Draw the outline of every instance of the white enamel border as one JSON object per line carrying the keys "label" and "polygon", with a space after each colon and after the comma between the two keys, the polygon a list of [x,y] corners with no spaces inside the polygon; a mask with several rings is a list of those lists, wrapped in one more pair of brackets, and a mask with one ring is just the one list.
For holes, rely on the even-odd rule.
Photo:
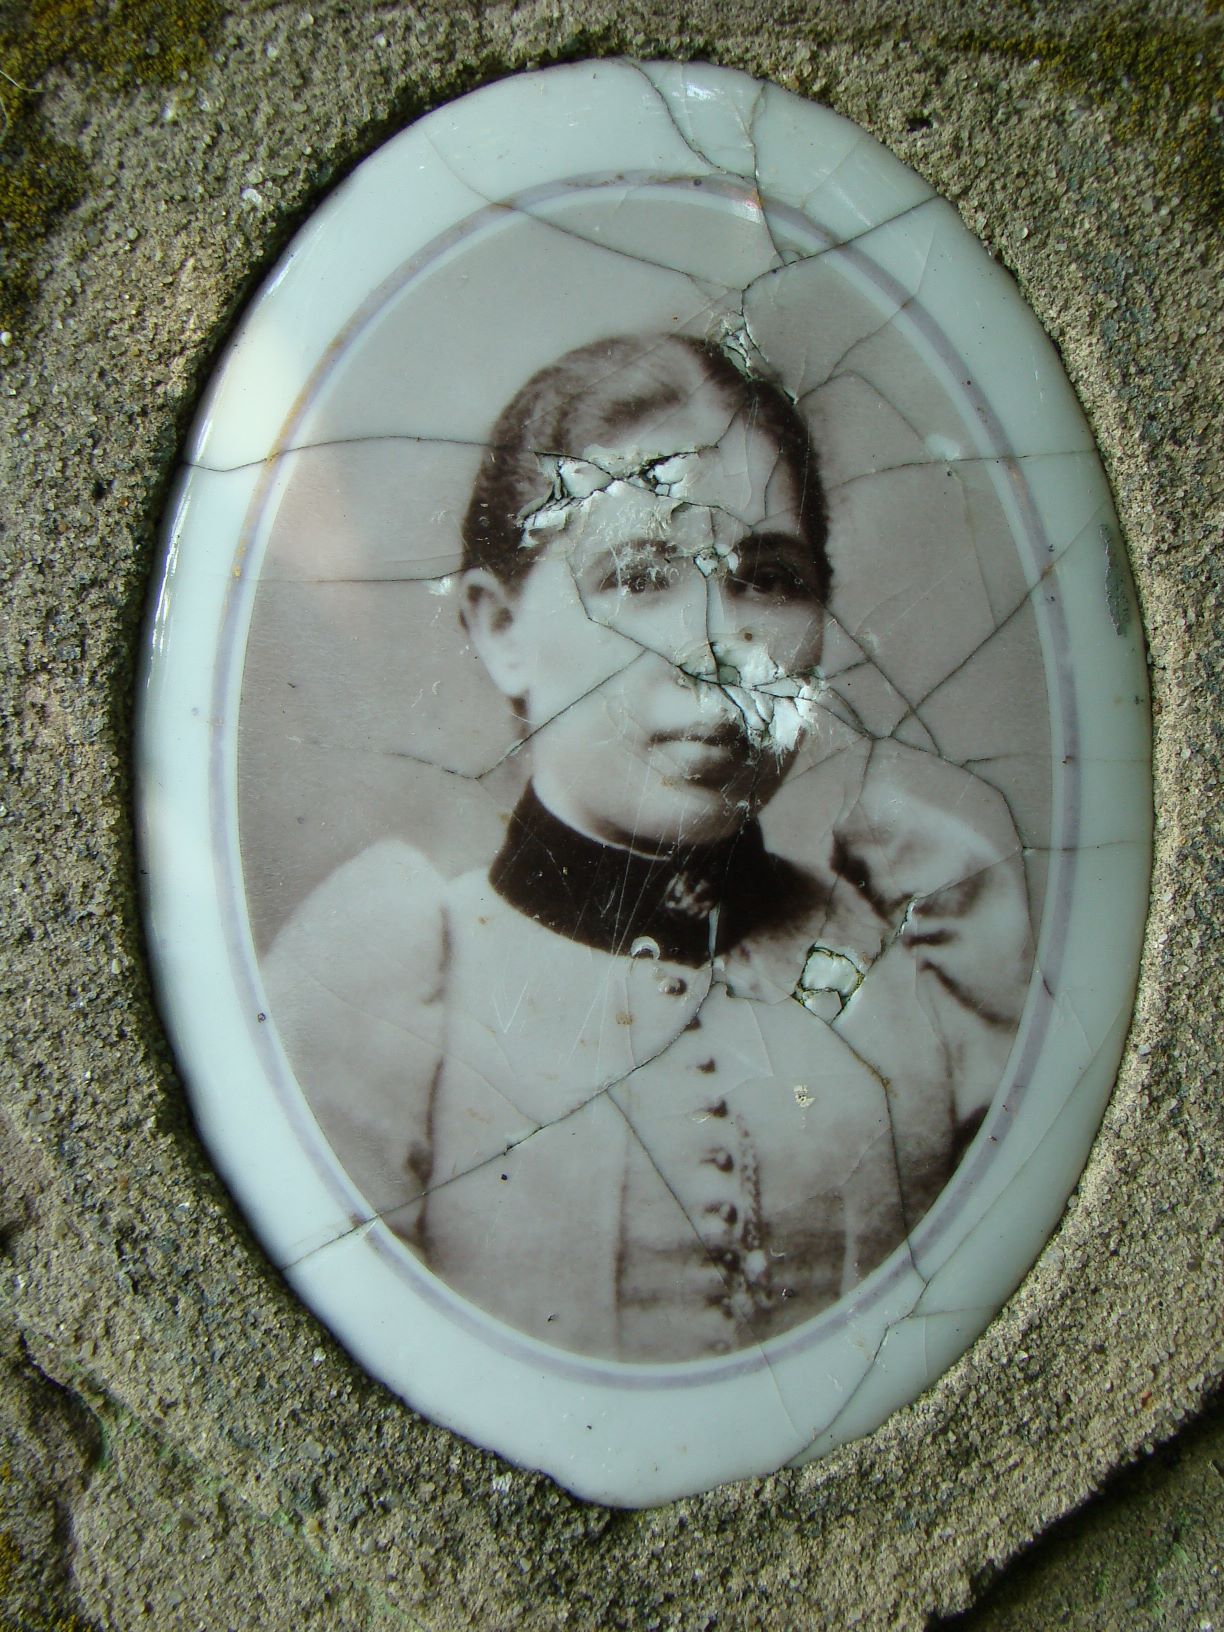
{"label": "white enamel border", "polygon": [[[207,470],[187,471],[176,500],[142,692],[138,768],[150,945],[165,1014],[204,1139],[274,1262],[359,1360],[424,1413],[591,1498],[641,1506],[777,1467],[866,1431],[928,1384],[979,1332],[1036,1256],[1079,1173],[1112,1081],[1128,1017],[1144,912],[1149,831],[1145,683],[1138,627],[1115,631],[1104,591],[1112,508],[1089,434],[1053,349],[1008,279],[931,190],[862,131],[830,112],[726,70],[602,62],[504,80],[427,117],[373,154],[309,221],[247,314],[203,404],[186,455]],[[772,204],[797,208],[921,300],[991,403],[994,424],[980,427],[982,450],[1005,445],[1020,457],[999,479],[1018,486],[1054,550],[1059,621],[1073,636],[1046,651],[1079,743],[1092,745],[1076,787],[1077,823],[1098,847],[1080,854],[1065,922],[1046,914],[1041,958],[1056,939],[1061,971],[1038,1060],[1011,1062],[1026,1084],[1015,1105],[1005,1084],[985,1136],[905,1252],[874,1272],[850,1304],[770,1346],[767,1366],[757,1356],[676,1368],[593,1364],[524,1339],[454,1298],[363,1207],[282,1087],[289,1071],[260,1000],[252,947],[234,944],[235,800],[219,832],[213,827],[216,765],[232,761],[239,662],[219,671],[222,631],[253,572],[235,547],[259,549],[250,518],[273,453],[344,323],[410,257],[490,202],[614,167],[627,172],[696,176],[727,172],[754,179]],[[967,1305],[951,1279],[970,1270],[988,1290]]]}

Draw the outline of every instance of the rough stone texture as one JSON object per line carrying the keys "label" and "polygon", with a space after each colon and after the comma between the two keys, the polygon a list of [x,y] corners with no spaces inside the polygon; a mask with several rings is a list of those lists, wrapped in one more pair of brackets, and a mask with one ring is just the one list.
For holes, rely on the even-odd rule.
{"label": "rough stone texture", "polygon": [[[756,5],[714,0],[354,7],[164,7],[160,27],[212,31],[166,78],[81,47],[36,59],[42,98],[20,104],[48,153],[70,153],[67,214],[30,213],[27,302],[16,284],[0,354],[5,679],[0,817],[5,866],[0,1388],[6,1429],[0,1474],[0,1613],[12,1627],[795,1627],[919,1627],[963,1609],[1028,1541],[1195,1413],[1222,1370],[1220,851],[1218,172],[1211,165],[1219,36],[1209,0],[1136,7],[961,3]],[[355,1369],[268,1267],[207,1164],[160,1029],[144,962],[131,808],[130,725],[140,634],[165,496],[191,408],[244,301],[313,202],[383,136],[423,109],[502,73],[564,58],[613,53],[710,59],[774,79],[856,118],[929,179],[1014,274],[1061,351],[1100,442],[1134,564],[1150,643],[1156,714],[1157,857],[1142,987],[1121,1078],[1085,1176],[1052,1245],[999,1320],[936,1388],[873,1435],[813,1468],[640,1515],[595,1510],[422,1422]],[[1220,1626],[1218,1425],[1194,1431],[1181,1473],[1152,1464],[1103,1511],[1050,1544],[1036,1573],[977,1610],[969,1626]],[[89,9],[42,0],[31,15],[48,32]],[[38,194],[37,146],[4,184]],[[117,4],[111,20],[138,42],[139,5]],[[1106,1567],[1117,1601],[1083,1590]]]}
{"label": "rough stone texture", "polygon": [[1224,1534],[1224,1420],[1217,1405],[1213,1412],[1111,1482],[1105,1493],[1085,1510],[1072,1516],[1011,1569],[973,1612],[940,1625],[963,1632],[1029,1632],[1034,1629],[1069,1625],[1083,1632],[1107,1632],[1189,1628],[1209,1632],[1224,1625],[1224,1570],[1221,1557]]}

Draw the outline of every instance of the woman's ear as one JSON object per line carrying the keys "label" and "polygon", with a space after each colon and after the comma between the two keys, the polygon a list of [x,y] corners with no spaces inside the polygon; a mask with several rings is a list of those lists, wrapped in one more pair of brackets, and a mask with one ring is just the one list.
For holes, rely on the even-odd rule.
{"label": "woman's ear", "polygon": [[505,696],[512,700],[522,697],[527,689],[521,648],[515,614],[515,599],[493,572],[483,568],[473,568],[463,576],[460,616],[492,681]]}

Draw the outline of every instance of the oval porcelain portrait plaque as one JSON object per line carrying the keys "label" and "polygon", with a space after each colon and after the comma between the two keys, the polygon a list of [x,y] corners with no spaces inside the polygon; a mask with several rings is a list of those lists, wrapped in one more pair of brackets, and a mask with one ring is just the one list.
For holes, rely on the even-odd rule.
{"label": "oval porcelain portrait plaque", "polygon": [[1146,673],[1125,559],[1092,439],[1051,346],[1008,278],[925,183],[844,118],[727,70],[612,62],[559,68],[493,85],[423,119],[367,160],[308,222],[246,316],[199,412],[174,509],[144,691],[140,770],[151,946],[165,1011],[203,1137],[269,1253],[304,1299],[370,1371],[435,1420],[596,1500],[642,1505],[809,1458],[871,1428],[935,1379],[984,1327],[1038,1254],[1079,1174],[1111,1085],[1130,1014],[1146,897],[1150,830]]}

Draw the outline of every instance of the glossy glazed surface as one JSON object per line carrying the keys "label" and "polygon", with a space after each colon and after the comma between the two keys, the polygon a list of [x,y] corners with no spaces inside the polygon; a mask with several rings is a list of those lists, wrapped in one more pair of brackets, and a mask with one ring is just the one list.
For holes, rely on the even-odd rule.
{"label": "glossy glazed surface", "polygon": [[941,201],[865,134],[829,112],[725,70],[616,63],[559,69],[498,84],[428,117],[373,155],[310,221],[245,319],[201,413],[186,459],[147,677],[141,755],[152,938],[167,1015],[205,1138],[271,1254],[312,1306],[372,1371],[437,1420],[596,1499],[642,1505],[810,1456],[868,1429],[930,1382],[982,1329],[1040,1249],[1087,1154],[1128,1022],[1150,856],[1146,697],[1141,641],[1108,492],[1087,430],[1051,348],[1014,288]]}

